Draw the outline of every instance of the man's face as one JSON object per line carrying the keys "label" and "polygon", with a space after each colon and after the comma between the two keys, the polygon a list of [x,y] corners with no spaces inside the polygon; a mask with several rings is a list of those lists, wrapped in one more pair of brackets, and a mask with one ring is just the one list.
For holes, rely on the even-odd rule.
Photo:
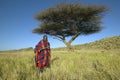
{"label": "man's face", "polygon": [[43,37],[44,41],[47,41],[47,36],[45,36]]}
{"label": "man's face", "polygon": [[45,35],[44,39],[47,40],[47,37]]}

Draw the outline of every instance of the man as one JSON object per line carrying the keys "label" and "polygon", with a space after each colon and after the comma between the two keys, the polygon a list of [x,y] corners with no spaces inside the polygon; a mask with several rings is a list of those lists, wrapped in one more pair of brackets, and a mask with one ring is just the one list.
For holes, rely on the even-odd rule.
{"label": "man", "polygon": [[38,70],[39,68],[42,73],[45,66],[46,68],[50,66],[50,42],[49,44],[48,39],[46,35],[44,35],[42,40],[36,45],[35,50],[35,57],[36,67],[38,67]]}

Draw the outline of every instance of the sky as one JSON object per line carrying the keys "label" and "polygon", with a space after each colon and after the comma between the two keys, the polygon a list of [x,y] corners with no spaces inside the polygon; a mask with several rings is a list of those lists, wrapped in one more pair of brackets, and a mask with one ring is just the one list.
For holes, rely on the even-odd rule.
{"label": "sky", "polygon": [[[11,50],[25,48],[29,47],[33,47],[34,48],[37,43],[43,38],[43,35],[40,35],[32,33],[32,30],[37,27],[40,23],[39,21],[35,19],[35,15],[42,11],[51,7],[55,5],[60,2],[82,2],[80,3],[87,5],[87,4],[106,5],[109,9],[109,11],[105,13],[105,14],[102,20],[103,23],[101,25],[105,27],[101,32],[92,34],[90,35],[82,35],[77,38],[73,41],[72,45],[81,44],[83,44],[96,41],[107,37],[116,36],[120,36],[120,9],[119,11],[120,5],[120,0],[0,0],[0,50]],[[50,36],[48,36],[48,39],[52,48],[63,47],[65,46],[62,42]],[[71,38],[67,38],[68,41]]]}

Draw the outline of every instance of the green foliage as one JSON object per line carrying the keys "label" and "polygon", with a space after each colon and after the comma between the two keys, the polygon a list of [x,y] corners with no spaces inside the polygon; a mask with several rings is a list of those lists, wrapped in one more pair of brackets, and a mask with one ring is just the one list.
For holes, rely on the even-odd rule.
{"label": "green foliage", "polygon": [[36,19],[41,21],[41,25],[37,28],[36,27],[33,31],[34,33],[43,34],[48,34],[54,36],[65,37],[72,36],[76,34],[82,35],[85,34],[89,34],[97,32],[101,30],[103,28],[100,26],[101,20],[102,16],[103,18],[103,13],[107,11],[107,8],[105,6],[91,5],[83,5],[79,3],[61,3],[59,4],[58,4],[41,12],[37,15],[36,14]]}
{"label": "green foliage", "polygon": [[[104,6],[98,5],[100,6],[96,5],[83,5],[79,3],[62,3],[58,4],[41,12],[37,15],[36,14],[36,19],[40,21],[41,21],[40,25],[39,27],[34,29],[33,32],[34,33],[43,34],[47,34],[55,37],[59,40],[63,42],[67,47],[68,49],[69,47],[69,50],[73,51],[73,48],[71,46],[72,41],[73,41],[80,35],[85,35],[98,32],[102,30],[104,28],[99,24],[101,24],[101,20],[103,16],[104,12],[108,11],[106,10],[108,9]],[[69,36],[72,38],[68,41],[67,42],[66,37],[70,37]]]}

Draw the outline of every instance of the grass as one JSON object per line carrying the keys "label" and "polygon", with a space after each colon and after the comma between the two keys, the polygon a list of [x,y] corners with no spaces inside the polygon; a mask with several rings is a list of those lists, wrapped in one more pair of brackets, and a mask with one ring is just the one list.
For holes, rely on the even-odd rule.
{"label": "grass", "polygon": [[100,50],[96,51],[92,50],[87,50],[75,51],[74,53],[65,51],[54,51],[53,49],[51,56],[51,68],[47,69],[43,73],[38,75],[34,63],[34,55],[33,51],[17,51],[9,53],[10,52],[1,52],[0,55],[0,80],[120,80],[120,53],[117,51],[102,51]]}
{"label": "grass", "polygon": [[79,50],[80,49],[102,49],[107,50],[116,49],[120,49],[120,36],[113,36],[111,37],[105,38],[98,41],[93,42],[84,44],[82,45],[75,45],[74,48]]}

